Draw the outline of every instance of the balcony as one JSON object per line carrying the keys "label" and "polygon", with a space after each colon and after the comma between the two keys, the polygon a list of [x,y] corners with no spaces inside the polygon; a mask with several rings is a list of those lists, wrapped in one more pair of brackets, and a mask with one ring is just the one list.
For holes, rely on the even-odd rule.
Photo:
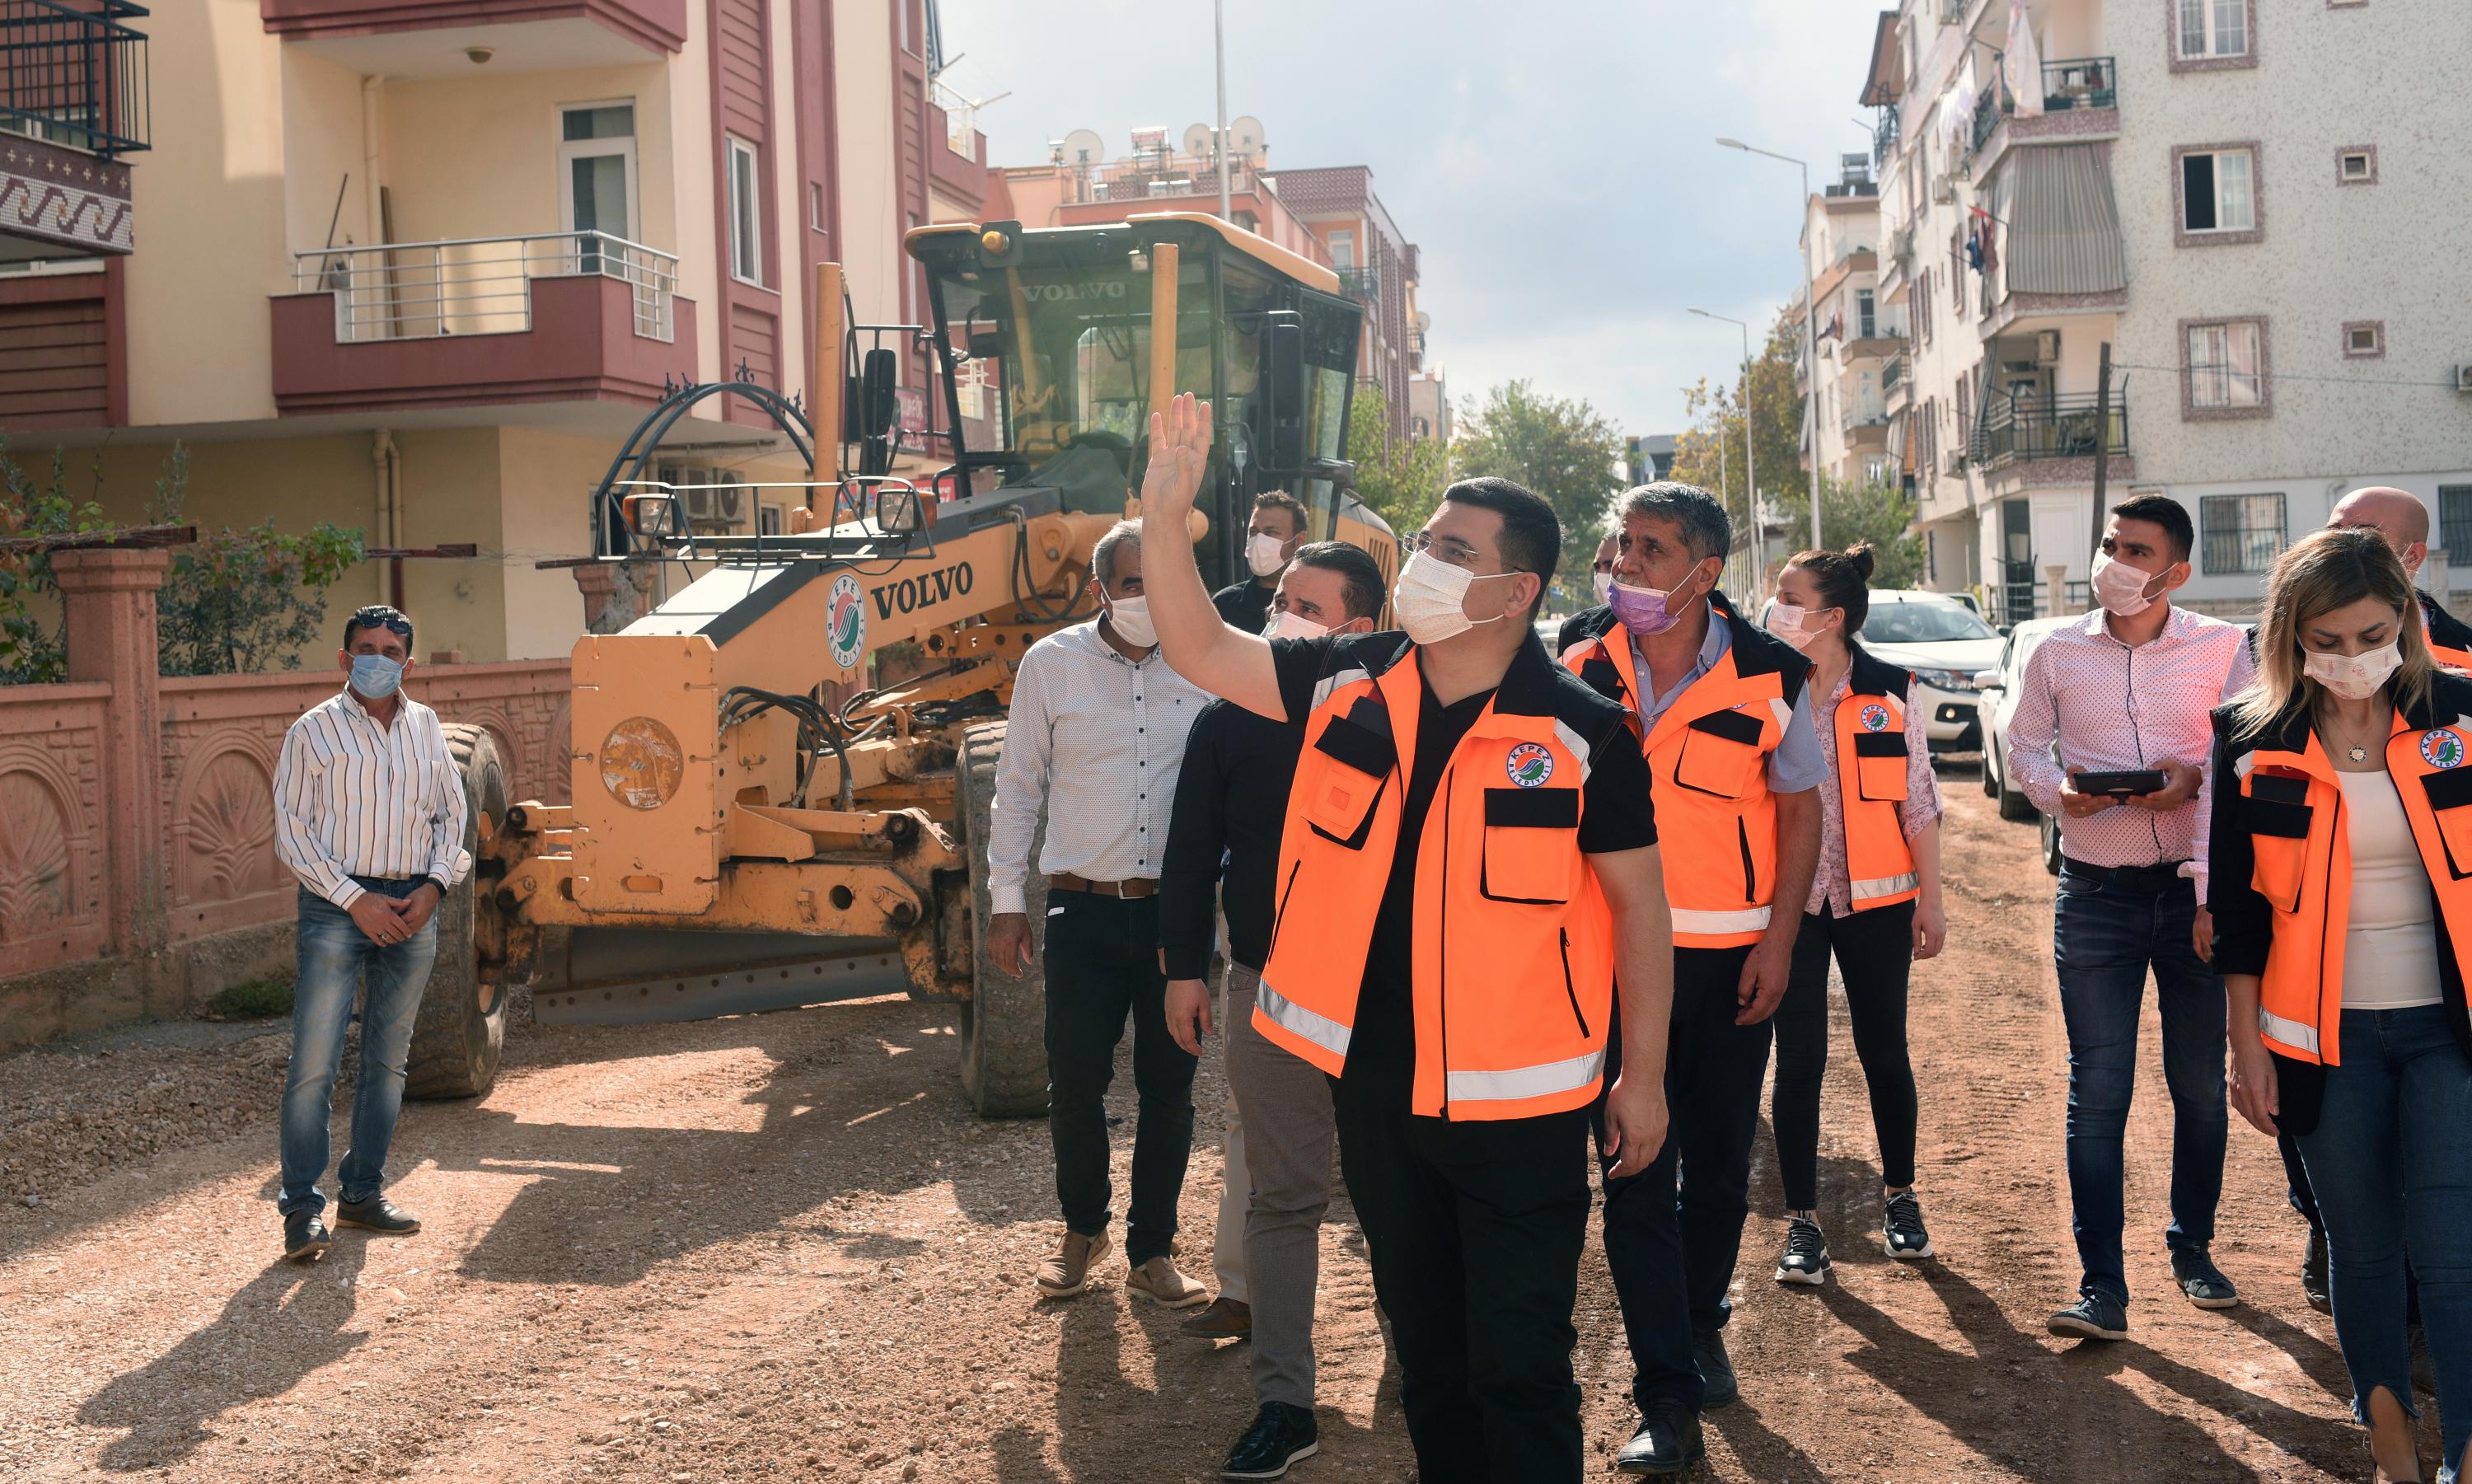
{"label": "balcony", "polygon": [[2115,138],[2121,130],[2117,105],[2117,66],[2112,56],[2050,60],[2041,67],[2042,107],[2038,114],[2017,115],[2013,99],[1997,74],[1978,99],[1969,159],[1977,182],[2012,144],[2028,142],[2080,142]]}
{"label": "balcony", "polygon": [[465,51],[477,45],[488,47],[490,71],[503,72],[637,64],[681,51],[687,36],[687,0],[258,0],[263,30],[354,70],[409,78],[470,75],[474,68]]}
{"label": "balcony", "polygon": [[1357,268],[1343,268],[1338,271],[1340,296],[1371,303],[1378,302],[1378,277],[1375,270],[1369,267]]}
{"label": "balcony", "polygon": [[1910,397],[1912,389],[1912,367],[1909,355],[1901,351],[1887,360],[1880,371],[1880,384],[1884,404],[1892,413]]}
{"label": "balcony", "polygon": [[294,260],[295,292],[273,299],[274,395],[283,416],[405,407],[583,400],[652,405],[669,379],[694,371],[694,304],[676,296],[677,261],[673,255],[597,231],[455,240],[301,252]]}
{"label": "balcony", "polygon": [[1841,431],[1849,453],[1884,450],[1886,445],[1889,419],[1883,407],[1877,404],[1848,405],[1842,417]]}
{"label": "balcony", "polygon": [[1842,362],[1848,366],[1884,361],[1900,355],[1906,347],[1907,336],[1903,325],[1885,320],[1876,320],[1869,324],[1849,326],[1849,337],[1842,352]]}
{"label": "balcony", "polygon": [[2094,394],[1992,398],[1972,436],[1971,454],[1995,487],[2020,488],[2090,482],[2095,457],[2107,442],[2113,479],[2134,474],[2125,396],[2113,396],[2106,423]]}
{"label": "balcony", "polygon": [[122,156],[151,148],[151,81],[147,36],[125,22],[149,12],[127,0],[0,0],[0,261],[129,253],[134,247],[130,170]]}

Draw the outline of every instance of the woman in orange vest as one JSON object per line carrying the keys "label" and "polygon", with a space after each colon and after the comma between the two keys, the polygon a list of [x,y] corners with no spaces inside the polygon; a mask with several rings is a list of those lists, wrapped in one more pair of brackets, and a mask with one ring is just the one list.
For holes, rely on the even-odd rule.
{"label": "woman in orange vest", "polygon": [[2445,1481],[2457,1479],[2472,1422],[2472,1021],[2465,1013],[2466,959],[2472,952],[2472,678],[2434,666],[2403,564],[2374,530],[2322,530],[2297,542],[2278,560],[2270,580],[2252,686],[2217,711],[2210,852],[2215,957],[2229,997],[2232,1104],[2257,1129],[2296,1138],[2329,1236],[2334,1323],[2380,1481],[2417,1481],[2404,1267],[2408,1248],[2439,1388]]}
{"label": "woman in orange vest", "polygon": [[1939,871],[1939,801],[1913,677],[1853,644],[1866,620],[1874,557],[1867,542],[1844,551],[1804,551],[1785,565],[1766,626],[1811,660],[1811,718],[1831,765],[1822,783],[1822,842],[1776,1019],[1777,1056],[1771,1120],[1790,1226],[1774,1277],[1780,1283],[1824,1283],[1832,1266],[1816,1208],[1820,1093],[1828,1048],[1828,964],[1832,949],[1844,982],[1854,1043],[1868,1087],[1883,1185],[1883,1245],[1890,1257],[1916,1261],[1934,1255],[1913,1187],[1918,1101],[1907,1044],[1906,1017],[1911,964],[1938,952],[1945,931]]}

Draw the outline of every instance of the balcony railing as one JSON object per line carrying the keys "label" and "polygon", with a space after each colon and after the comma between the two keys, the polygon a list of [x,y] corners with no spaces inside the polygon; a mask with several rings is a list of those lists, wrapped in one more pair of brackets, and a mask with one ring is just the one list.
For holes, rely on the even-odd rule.
{"label": "balcony railing", "polygon": [[1340,294],[1344,297],[1372,302],[1378,298],[1378,277],[1375,270],[1369,267],[1339,269]]}
{"label": "balcony railing", "polygon": [[532,281],[540,277],[600,275],[626,282],[631,287],[635,334],[650,340],[672,341],[677,258],[597,230],[539,235],[464,239],[297,252],[294,281],[300,292],[329,291],[335,297],[338,341],[351,343],[522,332],[532,328]]}
{"label": "balcony railing", "polygon": [[1900,354],[1891,357],[1885,363],[1880,373],[1883,395],[1893,392],[1906,383],[1909,363],[1907,355]]}
{"label": "balcony railing", "polygon": [[1878,405],[1848,404],[1842,415],[1842,429],[1849,434],[1863,428],[1885,425],[1888,419],[1884,409]]}
{"label": "balcony railing", "polygon": [[75,6],[59,0],[0,0],[0,130],[107,157],[151,148],[151,81],[147,36],[123,22],[124,17],[147,15],[147,9],[129,0],[83,0]]}
{"label": "balcony railing", "polygon": [[2046,112],[2117,108],[2117,76],[2114,59],[2107,56],[2044,62],[2042,67],[2043,106]]}
{"label": "balcony railing", "polygon": [[1884,168],[1887,159],[1898,141],[1900,109],[1894,106],[1880,108],[1873,131],[1872,158],[1875,168]]}
{"label": "balcony railing", "polygon": [[[2094,393],[2058,395],[1992,398],[1972,437],[1972,452],[1977,462],[1989,468],[2019,460],[2092,458],[2104,441],[2101,435],[2102,419]],[[2115,456],[2130,453],[2127,409],[2120,397],[2114,397],[2108,415],[2108,451]]]}
{"label": "balcony railing", "polygon": [[2007,101],[2002,80],[1998,74],[1999,62],[1995,60],[1993,76],[1977,97],[1973,117],[1968,157],[1980,153],[2005,116]]}

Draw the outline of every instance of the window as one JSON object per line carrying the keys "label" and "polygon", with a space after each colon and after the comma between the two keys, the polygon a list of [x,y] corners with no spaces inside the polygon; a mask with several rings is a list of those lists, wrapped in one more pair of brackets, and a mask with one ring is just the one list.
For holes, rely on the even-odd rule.
{"label": "window", "polygon": [[759,155],[754,146],[733,136],[727,136],[728,180],[729,262],[732,277],[759,287],[763,282],[763,267],[759,184]]}
{"label": "window", "polygon": [[911,55],[917,56],[916,33],[917,21],[914,12],[914,8],[919,0],[893,0],[898,18],[899,40],[902,51]]}
{"label": "window", "polygon": [[2199,500],[2203,569],[2207,575],[2240,575],[2267,573],[2283,547],[2285,533],[2285,497],[2282,493],[2205,495]]}
{"label": "window", "polygon": [[824,200],[822,188],[820,183],[810,181],[807,188],[808,223],[810,229],[820,233],[825,231]]}
{"label": "window", "polygon": [[2459,564],[2459,557],[2472,562],[2472,485],[2440,485],[2437,491],[2443,547],[2449,555],[2449,565]]}
{"label": "window", "polygon": [[1876,332],[1875,297],[1873,290],[1860,289],[1855,294],[1858,333],[1856,338],[1866,340],[1874,338]]}
{"label": "window", "polygon": [[2258,227],[2254,189],[2255,153],[2254,148],[2192,150],[2177,153],[2182,241],[2207,234],[2254,233]]}
{"label": "window", "polygon": [[[561,210],[567,231],[596,232],[626,241],[637,240],[634,207],[636,193],[636,158],[631,101],[566,107],[560,110],[559,161]],[[580,270],[588,273],[604,271],[606,242],[588,237],[578,244]]]}
{"label": "window", "polygon": [[2184,412],[2218,417],[2264,416],[2268,408],[2263,322],[2249,321],[2189,323],[2185,327]]}
{"label": "window", "polygon": [[2177,15],[2175,59],[2186,61],[2245,58],[2250,53],[2249,0],[2175,0]]}
{"label": "window", "polygon": [[2374,146],[2347,146],[2338,151],[2338,183],[2341,185],[2374,184],[2377,180],[2377,164],[2376,152]]}
{"label": "window", "polygon": [[1334,231],[1329,234],[1328,245],[1335,268],[1342,273],[1351,271],[1355,265],[1353,231]]}
{"label": "window", "polygon": [[2381,358],[2385,352],[2382,322],[2348,322],[2343,326],[2343,353],[2346,358]]}
{"label": "window", "polygon": [[759,508],[759,535],[769,537],[782,535],[785,530],[785,511],[783,506],[767,504]]}

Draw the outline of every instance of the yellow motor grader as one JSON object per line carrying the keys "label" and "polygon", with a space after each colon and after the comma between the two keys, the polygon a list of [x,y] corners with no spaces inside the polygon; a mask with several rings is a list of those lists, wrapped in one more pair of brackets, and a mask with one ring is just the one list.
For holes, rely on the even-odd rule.
{"label": "yellow motor grader", "polygon": [[[1349,494],[1344,449],[1362,313],[1328,269],[1206,216],[1168,212],[1098,227],[1030,230],[1010,222],[921,227],[905,243],[929,284],[930,326],[849,325],[837,265],[820,267],[815,287],[821,395],[809,410],[748,381],[680,388],[645,420],[594,497],[596,562],[697,575],[617,633],[584,634],[572,649],[572,804],[510,800],[496,751],[479,729],[449,729],[464,765],[476,871],[441,914],[446,938],[416,1032],[410,1089],[418,1096],[485,1094],[497,1068],[509,990],[536,980],[533,1015],[545,1024],[676,1021],[894,993],[960,1004],[963,1086],[982,1114],[1032,1114],[1045,1109],[1042,980],[1001,973],[986,960],[988,813],[1013,674],[1029,646],[1094,611],[1084,592],[1094,542],[1114,520],[1138,513],[1150,412],[1182,391],[1212,399],[1219,439],[1194,530],[1206,576],[1236,580],[1254,495],[1286,489],[1307,505],[1312,538],[1351,539],[1394,568],[1393,533]],[[647,477],[661,438],[695,401],[734,395],[772,413],[813,470],[790,535],[699,535],[680,490]],[[931,361],[950,462],[931,483],[893,477],[895,382],[902,350]],[[916,672],[885,680],[870,659],[893,645]],[[557,927],[562,960],[542,977],[544,930]],[[1042,919],[1043,878],[1032,871],[1029,910]]]}

